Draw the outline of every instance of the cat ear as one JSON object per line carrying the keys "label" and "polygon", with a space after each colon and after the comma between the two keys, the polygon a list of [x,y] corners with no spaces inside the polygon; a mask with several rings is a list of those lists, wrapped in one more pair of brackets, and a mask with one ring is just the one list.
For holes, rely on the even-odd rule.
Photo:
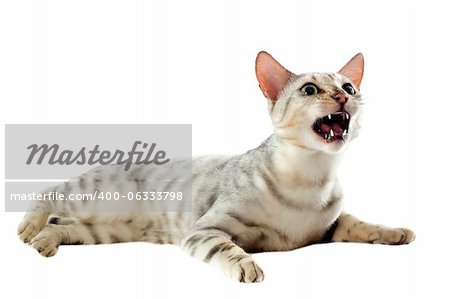
{"label": "cat ear", "polygon": [[255,69],[256,67],[256,74],[259,84],[260,88],[263,92],[264,96],[274,102],[277,100],[277,97],[290,78],[293,74],[286,69],[269,54],[264,51],[262,51],[257,54]]}
{"label": "cat ear", "polygon": [[343,67],[337,72],[353,81],[354,84],[359,88],[363,77],[364,69],[364,58],[362,54],[358,53]]}

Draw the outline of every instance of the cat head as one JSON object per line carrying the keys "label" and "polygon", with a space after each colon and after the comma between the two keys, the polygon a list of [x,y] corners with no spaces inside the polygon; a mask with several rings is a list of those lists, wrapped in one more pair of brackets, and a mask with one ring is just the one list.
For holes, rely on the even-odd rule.
{"label": "cat head", "polygon": [[289,143],[301,147],[321,151],[332,154],[342,151],[348,142],[358,136],[361,100],[361,95],[359,90],[363,75],[364,61],[362,54],[357,54],[336,73],[308,73],[297,75],[287,70],[270,55],[266,52],[259,52],[256,61],[256,74],[261,90],[268,100],[270,113],[276,134]]}

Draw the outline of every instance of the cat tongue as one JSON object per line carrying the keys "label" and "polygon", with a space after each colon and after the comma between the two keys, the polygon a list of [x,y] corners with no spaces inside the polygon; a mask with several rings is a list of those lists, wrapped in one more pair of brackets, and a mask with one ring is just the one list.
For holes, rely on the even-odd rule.
{"label": "cat tongue", "polygon": [[323,132],[328,132],[330,130],[330,126],[326,124],[321,124],[321,125],[320,127]]}
{"label": "cat tongue", "polygon": [[334,129],[333,130],[335,134],[335,135],[342,136],[343,132],[342,128],[336,123],[335,123],[331,125],[332,126],[325,124],[321,124],[321,126],[320,127],[323,132],[329,132],[330,129]]}
{"label": "cat tongue", "polygon": [[335,134],[341,136],[342,136],[343,132],[342,128],[339,126],[340,125],[336,123],[332,125],[332,128]]}

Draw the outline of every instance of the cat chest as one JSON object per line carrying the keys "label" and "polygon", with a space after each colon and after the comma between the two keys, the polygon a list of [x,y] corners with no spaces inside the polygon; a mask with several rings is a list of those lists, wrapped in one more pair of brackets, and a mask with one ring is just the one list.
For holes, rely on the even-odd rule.
{"label": "cat chest", "polygon": [[257,217],[263,222],[259,228],[249,228],[247,235],[247,245],[251,248],[259,248],[255,251],[267,251],[288,250],[301,247],[321,239],[328,229],[331,224],[336,220],[341,210],[341,201],[340,197],[334,196],[331,191],[318,193],[304,191],[296,194],[308,197],[296,197],[294,201],[292,198],[276,198],[266,197],[264,201],[265,205]]}

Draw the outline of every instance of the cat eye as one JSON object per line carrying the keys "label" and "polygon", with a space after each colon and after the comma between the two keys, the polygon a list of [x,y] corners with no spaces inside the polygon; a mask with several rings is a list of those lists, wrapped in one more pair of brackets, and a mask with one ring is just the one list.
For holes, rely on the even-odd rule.
{"label": "cat eye", "polygon": [[356,92],[352,85],[349,83],[345,83],[342,87],[343,90],[347,93],[351,95],[354,95]]}
{"label": "cat eye", "polygon": [[300,89],[300,93],[301,92],[305,95],[310,96],[318,93],[319,91],[316,85],[315,85],[311,83],[307,83]]}

